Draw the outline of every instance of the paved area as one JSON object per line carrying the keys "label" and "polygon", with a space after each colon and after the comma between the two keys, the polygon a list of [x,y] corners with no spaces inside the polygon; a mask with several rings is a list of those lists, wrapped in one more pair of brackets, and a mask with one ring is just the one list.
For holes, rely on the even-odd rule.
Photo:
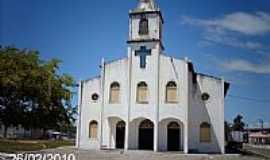
{"label": "paved area", "polygon": [[117,150],[111,151],[98,151],[88,150],[90,151],[84,150],[77,150],[73,148],[63,148],[61,149],[54,149],[37,152],[35,153],[48,154],[75,154],[76,158],[76,160],[262,160],[263,158],[249,156],[231,155],[208,155],[204,154],[196,155],[185,155],[180,153],[174,152],[168,152],[158,153],[147,151],[131,151],[125,152]]}
{"label": "paved area", "polygon": [[245,150],[254,154],[260,155],[266,157],[270,159],[270,147],[268,146],[264,146],[248,145],[244,145],[244,150]]}
{"label": "paved area", "polygon": [[262,158],[254,157],[250,156],[230,155],[202,155],[204,154],[198,155],[185,155],[180,153],[174,152],[168,152],[158,153],[147,151],[130,151],[126,152],[120,151],[114,150],[116,151],[95,151],[77,150],[70,148],[69,149],[65,148],[66,149],[51,150],[47,150],[44,152],[51,153],[75,153],[76,157],[77,160],[262,160]]}

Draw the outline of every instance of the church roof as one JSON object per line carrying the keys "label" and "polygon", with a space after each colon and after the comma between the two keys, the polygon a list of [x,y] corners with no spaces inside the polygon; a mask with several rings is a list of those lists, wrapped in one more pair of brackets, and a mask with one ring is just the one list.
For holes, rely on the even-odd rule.
{"label": "church roof", "polygon": [[125,57],[121,57],[123,58],[112,59],[114,60],[105,61],[105,65],[110,64],[121,61],[127,60],[129,58]]}
{"label": "church roof", "polygon": [[[193,83],[197,83],[197,77],[198,75],[203,77],[207,77],[213,79],[219,80],[220,81],[224,79],[215,76],[206,74],[200,73],[195,72],[194,67],[192,62],[188,62],[189,70],[193,75]],[[230,87],[230,83],[225,81],[224,82],[224,96],[226,96]]]}
{"label": "church roof", "polygon": [[87,82],[95,80],[99,80],[101,77],[102,76],[98,75],[84,80],[83,81],[83,82]]}

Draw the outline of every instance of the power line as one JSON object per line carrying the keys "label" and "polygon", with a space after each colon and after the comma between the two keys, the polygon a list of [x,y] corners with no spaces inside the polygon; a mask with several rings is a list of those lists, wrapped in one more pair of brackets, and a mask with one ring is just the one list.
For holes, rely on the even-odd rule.
{"label": "power line", "polygon": [[260,99],[248,97],[239,96],[233,95],[227,95],[232,98],[245,100],[250,101],[261,103],[270,103],[270,99]]}

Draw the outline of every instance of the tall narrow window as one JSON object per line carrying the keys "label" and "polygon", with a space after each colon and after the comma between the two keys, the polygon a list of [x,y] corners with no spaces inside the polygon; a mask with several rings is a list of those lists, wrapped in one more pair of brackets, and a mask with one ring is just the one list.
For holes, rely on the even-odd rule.
{"label": "tall narrow window", "polygon": [[211,141],[211,127],[209,123],[205,122],[203,122],[200,126],[200,142],[203,143],[210,143]]}
{"label": "tall narrow window", "polygon": [[148,103],[148,87],[146,83],[144,82],[140,82],[137,86],[137,102],[140,103]]}
{"label": "tall narrow window", "polygon": [[111,84],[110,89],[110,103],[114,104],[119,103],[120,99],[120,87],[119,83],[115,82]]}
{"label": "tall narrow window", "polygon": [[97,121],[91,121],[89,124],[89,138],[94,139],[98,138],[97,137],[97,131],[98,125]]}
{"label": "tall narrow window", "polygon": [[147,35],[149,31],[148,26],[148,20],[144,17],[142,17],[139,23],[139,35]]}
{"label": "tall narrow window", "polygon": [[172,81],[170,82],[166,85],[166,102],[169,103],[176,103],[177,101],[177,86],[175,82]]}

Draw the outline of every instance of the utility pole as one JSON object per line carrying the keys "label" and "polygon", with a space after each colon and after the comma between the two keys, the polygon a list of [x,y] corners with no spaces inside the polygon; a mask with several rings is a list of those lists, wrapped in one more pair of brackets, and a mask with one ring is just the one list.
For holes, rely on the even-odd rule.
{"label": "utility pole", "polygon": [[262,134],[263,133],[264,125],[264,121],[262,119],[258,119],[258,120],[260,124]]}

